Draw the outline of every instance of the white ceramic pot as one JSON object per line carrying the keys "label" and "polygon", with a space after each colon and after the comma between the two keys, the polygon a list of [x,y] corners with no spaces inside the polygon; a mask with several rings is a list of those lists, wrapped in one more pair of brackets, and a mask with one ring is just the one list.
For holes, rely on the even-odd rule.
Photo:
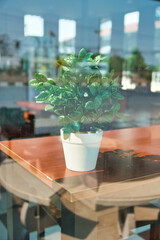
{"label": "white ceramic pot", "polygon": [[66,140],[64,139],[63,134],[63,129],[61,129],[61,136],[63,147],[66,164],[66,167],[71,170],[76,171],[89,171],[95,169],[97,161],[99,150],[100,144],[102,139],[103,131],[98,131],[95,133],[71,133],[68,139]]}

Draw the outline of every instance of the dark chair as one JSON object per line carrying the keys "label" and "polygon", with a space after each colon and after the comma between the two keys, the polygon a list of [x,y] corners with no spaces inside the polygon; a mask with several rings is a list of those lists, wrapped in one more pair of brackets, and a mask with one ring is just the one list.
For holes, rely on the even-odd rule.
{"label": "dark chair", "polygon": [[9,139],[30,137],[34,135],[34,114],[32,113],[23,111],[21,108],[11,108],[3,107],[1,108],[0,109],[0,131],[1,139],[5,138]]}

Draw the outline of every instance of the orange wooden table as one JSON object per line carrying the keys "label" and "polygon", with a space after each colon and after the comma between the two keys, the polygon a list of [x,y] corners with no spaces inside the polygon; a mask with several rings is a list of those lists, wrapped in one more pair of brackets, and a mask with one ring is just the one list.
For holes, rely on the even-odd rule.
{"label": "orange wooden table", "polygon": [[[62,231],[64,228],[65,238],[71,240],[71,236],[75,236],[79,239],[77,234],[81,230],[75,230],[75,226],[81,225],[82,220],[75,216],[83,214],[81,217],[88,218],[87,211],[82,211],[82,205],[87,209],[91,208],[95,211],[97,204],[105,206],[129,206],[147,202],[160,197],[160,188],[159,190],[160,179],[159,175],[160,171],[160,125],[147,127],[135,128],[107,131],[104,132],[98,160],[97,167],[94,171],[88,172],[76,172],[66,169],[61,141],[59,137],[46,137],[18,140],[6,141],[0,142],[0,150],[8,155],[35,176],[53,189],[53,195],[57,194],[62,201]],[[70,212],[75,213],[71,218],[74,223],[70,233],[65,232],[69,227],[67,221]],[[95,216],[92,212],[90,221],[93,225],[98,222],[98,215]],[[86,235],[90,239],[99,239],[98,237],[94,238],[95,234]]]}
{"label": "orange wooden table", "polygon": [[39,103],[28,101],[24,101],[22,102],[16,102],[16,106],[17,105],[21,107],[33,110],[40,111],[44,111],[46,106],[47,106],[47,104]]}

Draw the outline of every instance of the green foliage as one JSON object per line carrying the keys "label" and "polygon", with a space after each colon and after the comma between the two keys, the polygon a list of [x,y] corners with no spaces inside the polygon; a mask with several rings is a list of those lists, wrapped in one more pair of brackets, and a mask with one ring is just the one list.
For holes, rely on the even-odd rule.
{"label": "green foliage", "polygon": [[125,66],[127,66],[127,70],[129,70],[134,73],[141,72],[139,71],[144,71],[146,67],[145,61],[144,58],[141,53],[138,49],[134,49],[132,52],[132,55],[127,58],[126,58],[125,62]]}
{"label": "green foliage", "polygon": [[117,55],[113,55],[115,56],[111,56],[109,59],[109,68],[110,70],[114,69],[116,73],[121,74],[123,70],[123,65],[124,59],[121,57]]}
{"label": "green foliage", "polygon": [[131,71],[129,72],[138,74],[138,76],[145,79],[149,81],[151,81],[152,77],[152,72],[157,70],[156,69],[153,65],[148,65],[145,61],[144,57],[143,57],[141,52],[137,49],[134,49],[132,52],[132,54],[124,60],[124,70],[127,71]]}
{"label": "green foliage", "polygon": [[[63,59],[60,66],[61,70],[58,78],[56,81],[47,77],[40,73],[35,73],[35,78],[29,82],[29,85],[40,91],[39,95],[36,98],[36,102],[43,102],[49,104],[44,110],[50,110],[59,116],[59,123],[64,126],[64,132],[67,137],[71,132],[86,131],[96,131],[97,128],[102,128],[102,122],[112,122],[115,116],[123,118],[123,115],[118,112],[120,109],[120,105],[118,101],[124,99],[120,92],[122,85],[118,83],[119,77],[113,78],[114,73],[113,69],[109,74],[102,76],[98,66],[99,62],[105,59],[100,55],[93,57],[93,53],[88,52],[84,49],[81,49],[77,57],[73,54]],[[90,126],[86,125],[85,123],[90,123]]]}

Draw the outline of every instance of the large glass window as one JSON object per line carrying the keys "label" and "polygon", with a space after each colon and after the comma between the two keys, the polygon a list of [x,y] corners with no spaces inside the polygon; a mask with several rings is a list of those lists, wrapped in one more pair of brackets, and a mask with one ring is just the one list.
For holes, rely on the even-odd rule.
{"label": "large glass window", "polygon": [[75,52],[75,46],[76,28],[76,22],[73,20],[60,19],[59,22],[59,53],[64,54],[70,54],[74,52]]}
{"label": "large glass window", "polygon": [[39,16],[25,15],[24,18],[24,36],[30,36],[43,37],[44,35],[44,22],[43,18]]}
{"label": "large glass window", "polygon": [[103,54],[109,54],[111,50],[111,42],[112,26],[112,22],[109,20],[105,20],[107,19],[103,20],[102,19],[100,26],[100,53]]}
{"label": "large glass window", "polygon": [[[103,240],[110,239],[151,239],[154,232],[159,240],[159,191],[159,180],[158,175],[154,178],[145,175],[150,173],[159,174],[160,150],[160,135],[159,131],[160,121],[160,0],[46,0],[25,0],[0,0],[0,240],[14,239],[19,240],[57,240],[61,239],[60,233],[62,225],[62,239],[93,239],[97,237]],[[66,139],[71,130],[75,133],[102,133],[97,129],[102,128],[104,132],[99,154],[97,168],[94,172],[77,173],[66,169],[60,136],[60,129],[65,126]],[[135,205],[146,202],[147,198],[147,207],[139,209]],[[142,185],[146,187],[145,192],[141,191]],[[33,88],[28,84],[32,78]],[[89,143],[92,154],[95,156],[93,149]],[[24,167],[20,166],[24,157]],[[72,200],[65,207],[68,199]],[[117,186],[110,191],[112,185]],[[40,98],[35,97],[41,92]],[[57,188],[59,194],[54,194]],[[88,198],[91,192],[92,199]],[[60,205],[63,211],[61,215]],[[68,226],[72,229],[70,233]],[[5,153],[10,154],[9,158]],[[66,218],[62,219],[67,214]]]}
{"label": "large glass window", "polygon": [[128,13],[124,15],[124,50],[126,53],[130,52],[135,48],[137,47],[137,35],[139,23],[139,12],[137,11],[135,12]]}

